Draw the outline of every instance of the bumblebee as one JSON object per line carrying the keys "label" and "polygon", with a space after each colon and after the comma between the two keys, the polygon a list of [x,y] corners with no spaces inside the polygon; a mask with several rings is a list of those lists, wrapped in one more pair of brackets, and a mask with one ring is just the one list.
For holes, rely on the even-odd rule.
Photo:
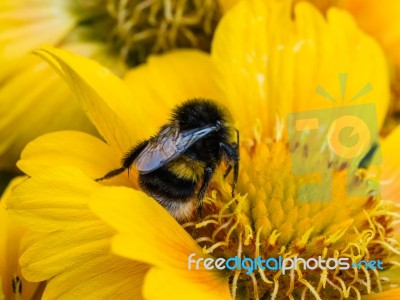
{"label": "bumblebee", "polygon": [[[122,173],[133,165],[139,172],[138,182],[142,190],[161,204],[177,219],[183,220],[191,216],[197,205],[198,216],[202,216],[202,202],[214,173],[224,160],[229,164],[224,174],[224,179],[233,170],[232,196],[233,196],[238,177],[239,167],[239,132],[229,125],[229,114],[211,100],[194,99],[185,102],[174,109],[169,123],[163,126],[157,134],[141,142],[130,150],[123,159],[121,167],[111,171],[95,181],[108,179]],[[236,141],[232,142],[236,130]]]}

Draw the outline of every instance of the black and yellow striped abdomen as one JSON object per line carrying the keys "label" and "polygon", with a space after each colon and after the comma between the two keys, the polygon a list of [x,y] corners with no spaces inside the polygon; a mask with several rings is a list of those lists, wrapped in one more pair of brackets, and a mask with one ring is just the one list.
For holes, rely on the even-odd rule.
{"label": "black and yellow striped abdomen", "polygon": [[197,182],[202,179],[204,171],[205,165],[203,161],[195,160],[185,155],[184,155],[166,165],[168,166],[166,167],[174,174],[179,178],[192,181]]}

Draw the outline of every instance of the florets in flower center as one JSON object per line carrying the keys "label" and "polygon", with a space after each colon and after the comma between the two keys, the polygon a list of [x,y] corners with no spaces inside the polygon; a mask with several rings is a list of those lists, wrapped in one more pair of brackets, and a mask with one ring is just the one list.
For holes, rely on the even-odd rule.
{"label": "florets in flower center", "polygon": [[75,0],[69,10],[79,19],[80,37],[107,43],[112,51],[117,51],[130,66],[136,65],[145,61],[148,55],[154,53],[161,53],[174,48],[196,48],[209,51],[214,30],[221,16],[220,9],[217,1],[177,0],[157,0],[149,1],[131,0],[85,1]]}
{"label": "florets in flower center", "polygon": [[[232,294],[237,299],[260,299],[264,297],[275,299],[306,299],[310,298],[323,299],[338,299],[350,297],[358,298],[362,295],[381,290],[382,284],[378,269],[367,269],[363,264],[360,269],[351,265],[362,260],[379,260],[383,269],[389,268],[392,256],[399,253],[391,239],[391,225],[393,214],[388,213],[386,202],[375,196],[352,198],[346,194],[346,175],[344,171],[335,173],[333,184],[333,199],[329,202],[301,202],[297,196],[298,189],[309,180],[292,174],[288,145],[283,142],[274,142],[269,144],[260,144],[248,151],[243,150],[241,154],[241,170],[238,186],[239,194],[232,198],[229,192],[229,186],[222,177],[218,177],[205,205],[208,215],[202,220],[189,222],[183,225],[206,252],[217,258],[232,258],[236,256],[242,259],[249,258],[241,270],[228,270]],[[323,260],[345,258],[351,266],[348,270],[332,269],[305,269],[301,263],[294,269],[284,272],[280,270],[250,270],[255,264],[249,261],[259,257],[265,260],[272,258],[276,259],[295,258]]]}

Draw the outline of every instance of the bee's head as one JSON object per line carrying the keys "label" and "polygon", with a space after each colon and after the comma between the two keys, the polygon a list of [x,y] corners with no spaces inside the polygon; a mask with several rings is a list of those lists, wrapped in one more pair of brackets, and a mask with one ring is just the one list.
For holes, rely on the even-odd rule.
{"label": "bee's head", "polygon": [[223,110],[214,102],[210,100],[198,99],[194,99],[185,102],[176,108],[173,113],[172,119],[179,122],[179,126],[181,130],[188,130],[200,127],[209,126],[217,126],[218,131],[222,128],[224,123],[226,122],[225,118],[225,114]]}

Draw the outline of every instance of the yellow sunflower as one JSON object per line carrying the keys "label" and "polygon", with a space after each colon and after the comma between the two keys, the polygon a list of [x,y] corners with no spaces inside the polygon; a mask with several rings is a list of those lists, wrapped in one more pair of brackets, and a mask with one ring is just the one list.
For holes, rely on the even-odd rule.
{"label": "yellow sunflower", "polygon": [[184,0],[186,1],[169,0],[143,1],[137,0],[119,1],[113,0],[105,1],[55,0],[3,0],[0,4],[0,113],[2,117],[0,123],[0,170],[16,171],[15,163],[18,159],[21,151],[27,142],[44,133],[67,129],[94,133],[95,131],[64,82],[53,72],[49,66],[29,53],[32,49],[40,47],[45,43],[72,51],[99,61],[118,75],[122,75],[127,69],[145,61],[149,54],[163,52],[176,48],[198,48],[208,51],[213,33],[221,14],[218,2],[212,1]]}
{"label": "yellow sunflower", "polygon": [[[376,125],[382,127],[389,99],[388,71],[382,51],[374,40],[359,30],[350,14],[336,9],[330,10],[325,18],[310,3],[297,4],[292,15],[291,2],[252,0],[240,2],[223,17],[214,38],[211,57],[198,51],[179,51],[150,59],[148,63],[130,72],[123,82],[97,63],[65,51],[47,47],[35,52],[53,66],[78,97],[89,117],[105,141],[85,133],[70,131],[47,134],[30,143],[23,152],[18,165],[30,178],[18,186],[5,201],[10,213],[36,233],[25,245],[20,261],[23,275],[32,282],[48,280],[43,299],[70,299],[74,297],[89,299],[260,299],[264,297],[275,299],[309,299],[360,298],[366,294],[374,298],[399,296],[398,283],[398,209],[396,205],[400,184],[400,162],[393,151],[398,147],[399,129],[382,142],[383,163],[380,178],[382,193],[350,198],[347,192],[345,168],[334,169],[334,164],[328,164],[326,172],[334,172],[331,201],[303,202],[297,198],[297,187],[319,177],[304,178],[293,173],[286,122],[286,114],[325,109],[327,114],[338,105],[323,98],[342,99],[341,108],[352,109],[348,100],[357,98],[357,104],[372,104],[376,109]],[[237,195],[232,199],[229,182],[223,179],[223,171],[218,171],[206,196],[203,217],[180,224],[154,200],[138,189],[137,173],[124,174],[99,183],[93,180],[120,166],[120,159],[133,145],[155,133],[168,119],[168,113],[172,107],[190,98],[211,98],[229,109],[241,134],[240,170]],[[203,259],[273,257],[331,258],[346,257],[353,263],[363,260],[380,260],[385,270],[351,269],[345,271],[296,268],[288,273],[258,270],[249,274],[244,270],[208,270],[201,264],[197,271],[189,266],[189,255]],[[372,175],[372,169],[360,171],[359,178]],[[348,82],[338,81],[338,75],[347,73]],[[363,87],[368,87],[360,98],[355,97]],[[358,188],[357,181],[349,187]]]}

